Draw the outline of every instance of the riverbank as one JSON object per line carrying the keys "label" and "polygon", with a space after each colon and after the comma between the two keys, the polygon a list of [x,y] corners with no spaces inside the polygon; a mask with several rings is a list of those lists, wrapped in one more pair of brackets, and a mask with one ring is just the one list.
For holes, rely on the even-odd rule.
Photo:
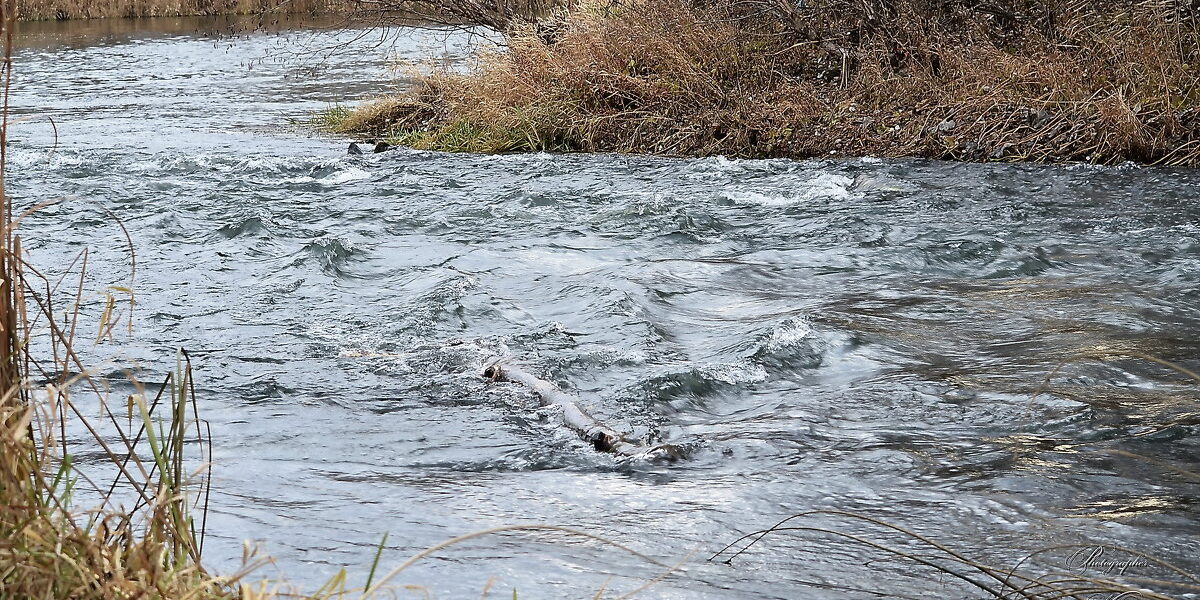
{"label": "riverbank", "polygon": [[509,31],[505,49],[483,56],[466,74],[427,73],[409,94],[323,116],[327,131],[384,138],[419,148],[455,151],[576,151],[760,157],[872,156],[980,160],[1200,165],[1200,40],[1196,9],[1111,2],[1081,3],[1054,10],[1030,3],[1003,3],[987,11],[959,2],[940,3],[937,11],[915,0],[790,8],[788,3],[733,2],[699,5],[649,0],[633,8],[615,4],[581,5],[564,17]]}
{"label": "riverbank", "polygon": [[23,21],[66,20],[105,18],[123,18],[243,15],[272,12],[282,14],[319,14],[342,9],[345,3],[334,0],[145,0],[134,2],[119,0],[101,0],[95,1],[73,0],[20,0],[17,4],[17,15]]}

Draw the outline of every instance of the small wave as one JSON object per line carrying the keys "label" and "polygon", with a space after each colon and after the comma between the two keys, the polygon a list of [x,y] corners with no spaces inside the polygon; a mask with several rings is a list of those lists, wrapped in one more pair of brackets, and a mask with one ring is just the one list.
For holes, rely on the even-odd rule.
{"label": "small wave", "polygon": [[99,163],[99,161],[89,161],[87,155],[80,151],[61,149],[56,150],[46,149],[23,148],[16,146],[10,146],[7,158],[10,167],[15,167],[22,170],[43,168],[53,170],[68,168],[75,168],[87,165],[91,162]]}
{"label": "small wave", "polygon": [[243,384],[235,386],[231,389],[239,398],[254,404],[284,400],[295,395],[297,390],[279,382],[274,376],[264,375]]}
{"label": "small wave", "polygon": [[695,241],[706,243],[711,243],[720,239],[721,234],[730,228],[721,218],[714,214],[699,210],[689,210],[685,208],[679,208],[676,212],[675,219],[675,228],[671,233],[677,235],[681,235]]}
{"label": "small wave", "polygon": [[439,270],[427,274],[432,280],[428,282],[429,286],[422,293],[412,289],[408,300],[398,307],[396,314],[398,331],[425,336],[448,322],[456,328],[462,325],[463,297],[477,285],[478,281],[474,276],[456,271],[449,274]]}
{"label": "small wave", "polygon": [[682,174],[686,178],[694,180],[707,181],[729,178],[750,173],[757,173],[766,174],[791,172],[798,168],[800,164],[794,161],[775,159],[740,159],[717,156],[689,161]]}
{"label": "small wave", "polygon": [[680,409],[691,403],[701,403],[721,389],[730,386],[763,382],[769,377],[765,367],[752,361],[738,361],[731,363],[714,363],[698,365],[681,370],[662,373],[650,377],[637,384],[640,391],[628,395],[645,397],[649,402]]}
{"label": "small wave", "polygon": [[349,263],[351,259],[364,253],[352,243],[338,238],[323,238],[306,243],[303,250],[311,257],[317,260],[322,270],[328,274],[345,275],[345,268]]}
{"label": "small wave", "polygon": [[560,164],[561,158],[553,154],[542,152],[534,152],[532,153],[513,153],[487,154],[475,155],[474,158],[482,162],[499,162],[509,164],[529,166],[533,167],[556,166]]}
{"label": "small wave", "polygon": [[1141,170],[1145,167],[1134,162],[1127,161],[1114,165],[1109,165],[1090,163],[1077,163],[1066,165],[1064,169],[1070,171],[1105,172],[1128,171],[1136,171]]}
{"label": "small wave", "polygon": [[265,222],[259,217],[250,217],[232,223],[228,223],[218,228],[217,234],[228,239],[232,239],[247,236],[252,236],[261,233],[270,233],[270,230]]}
{"label": "small wave", "polygon": [[850,187],[851,191],[863,193],[868,192],[901,192],[912,191],[916,188],[910,183],[895,180],[886,173],[874,173],[868,174],[864,173],[858,175],[854,178],[853,183]]}
{"label": "small wave", "polygon": [[129,169],[135,173],[150,175],[173,174],[188,174],[200,172],[213,172],[231,174],[259,175],[282,174],[307,171],[317,166],[312,159],[300,157],[249,156],[210,152],[197,154],[158,154],[131,164]]}
{"label": "small wave", "polygon": [[327,185],[335,185],[372,178],[372,173],[364,169],[351,166],[345,169],[338,166],[326,166],[314,170],[314,174],[284,179],[283,183],[293,184],[316,183]]}
{"label": "small wave", "polygon": [[695,370],[702,377],[709,380],[730,385],[735,385],[745,383],[755,383],[765,381],[768,375],[764,367],[760,364],[746,362],[724,363],[701,366]]}
{"label": "small wave", "polygon": [[921,250],[925,264],[930,267],[944,267],[954,265],[966,264],[987,265],[1001,257],[1007,247],[1004,241],[994,238],[992,239],[955,239],[945,240]]}
{"label": "small wave", "polygon": [[610,215],[640,217],[669,214],[678,207],[679,200],[671,195],[655,191],[648,191],[637,190],[619,195],[613,195],[615,205],[621,207],[612,211],[602,212],[596,215],[593,220],[602,222],[610,217]]}
{"label": "small wave", "polygon": [[765,343],[764,349],[770,352],[774,352],[793,347],[810,339],[814,332],[812,327],[806,320],[794,319],[786,322],[772,330]]}
{"label": "small wave", "polygon": [[992,268],[990,272],[981,276],[994,279],[1035,277],[1043,274],[1054,267],[1055,263],[1047,254],[1043,248],[1039,247],[1029,250],[1007,249],[994,261],[990,264]]}
{"label": "small wave", "polygon": [[134,173],[148,176],[185,175],[204,173],[214,173],[223,176],[239,176],[261,185],[317,183],[323,185],[336,185],[370,178],[372,173],[341,158],[332,161],[315,157],[293,156],[244,156],[214,152],[196,154],[160,154],[132,163],[129,168]]}
{"label": "small wave", "polygon": [[584,351],[575,360],[582,363],[606,366],[619,365],[627,366],[632,365],[644,365],[648,359],[647,353],[640,349],[628,349],[607,346]]}
{"label": "small wave", "polygon": [[825,339],[819,335],[806,319],[795,318],[786,320],[772,328],[770,332],[758,342],[757,348],[752,355],[754,362],[764,368],[813,368],[820,365],[828,345]]}
{"label": "small wave", "polygon": [[795,203],[797,199],[786,193],[767,194],[754,191],[728,191],[721,194],[724,198],[736,204],[750,204],[766,206],[787,206]]}
{"label": "small wave", "polygon": [[749,204],[765,206],[789,206],[818,199],[827,200],[839,200],[851,198],[853,194],[851,188],[854,184],[854,180],[844,175],[833,173],[822,173],[796,186],[800,189],[782,190],[771,192],[766,192],[747,190],[726,191],[721,193],[724,198],[736,204]]}
{"label": "small wave", "polygon": [[493,357],[510,355],[510,349],[501,341],[488,338],[453,338],[447,339],[405,335],[399,337],[378,326],[343,328],[332,328],[322,324],[312,324],[308,329],[309,335],[323,342],[324,350],[340,358],[359,362],[375,371],[381,370],[393,374],[451,375],[469,380],[483,371],[485,361]]}

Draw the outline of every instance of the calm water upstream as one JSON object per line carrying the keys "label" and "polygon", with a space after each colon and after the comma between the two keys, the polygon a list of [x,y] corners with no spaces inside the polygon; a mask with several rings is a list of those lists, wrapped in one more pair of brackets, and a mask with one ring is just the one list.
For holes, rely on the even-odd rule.
{"label": "calm water upstream", "polygon": [[[1200,471],[1200,385],[1128,353],[1143,353],[1200,369],[1200,172],[1150,169],[980,165],[863,159],[797,162],[555,155],[473,156],[406,151],[348,157],[343,140],[317,139],[291,122],[338,101],[354,101],[399,84],[386,68],[394,59],[462,60],[469,40],[418,29],[382,46],[356,32],[291,31],[212,37],[226,25],[214,20],[167,20],[140,24],[51,24],[26,27],[17,59],[10,191],[21,205],[63,197],[22,224],[26,247],[51,276],[63,274],[82,247],[91,247],[85,296],[94,314],[105,286],[126,283],[130,260],[113,212],[131,232],[137,255],[135,332],[88,351],[143,365],[149,378],[161,378],[180,345],[194,353],[202,412],[213,423],[215,486],[206,554],[221,569],[237,566],[243,539],[262,541],[278,563],[262,572],[310,587],[345,565],[360,583],[382,534],[390,532],[383,567],[448,537],[508,523],[551,523],[595,532],[671,563],[696,551],[687,569],[646,594],[656,598],[964,597],[957,582],[819,533],[781,533],[729,566],[702,561],[726,542],[799,511],[822,508],[863,512],[915,529],[978,559],[1008,566],[1030,551],[1062,544],[1113,544],[1138,549],[1200,572],[1200,480],[1169,468]],[[660,570],[622,552],[566,537],[482,538],[418,563],[401,580],[449,598],[477,597],[491,577],[497,597],[587,598],[603,585],[625,592]],[[484,360],[505,354],[581,395],[596,415],[638,437],[684,444],[691,456],[677,463],[620,462],[590,450],[514,386],[485,384],[477,375]],[[1035,398],[1040,383],[1062,360],[1084,354],[1111,358],[1067,364]],[[805,524],[866,533],[865,526],[825,516]],[[1160,577],[1162,569],[1136,565],[1129,574]],[[344,42],[330,57],[311,51]]]}

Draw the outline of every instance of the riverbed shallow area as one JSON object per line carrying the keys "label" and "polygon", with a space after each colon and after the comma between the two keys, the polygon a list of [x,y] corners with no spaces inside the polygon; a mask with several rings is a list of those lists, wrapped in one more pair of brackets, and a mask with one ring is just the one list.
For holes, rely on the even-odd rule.
{"label": "riverbed shallow area", "polygon": [[[236,570],[245,540],[261,543],[276,562],[259,573],[312,589],[344,566],[361,583],[386,532],[379,572],[444,539],[493,526],[532,523],[577,527],[682,568],[642,595],[655,598],[960,598],[978,592],[956,579],[847,539],[812,530],[778,532],[730,563],[705,560],[737,537],[806,510],[850,511],[903,526],[981,562],[1010,568],[1031,552],[1069,545],[1036,557],[1045,570],[1104,576],[1103,545],[1129,548],[1200,573],[1200,384],[1150,358],[1200,371],[1200,171],[1156,168],[969,164],[860,158],[831,161],[680,159],[610,155],[471,155],[396,150],[348,156],[345,140],[316,138],[304,121],[335,103],[353,103],[405,85],[388,67],[398,61],[464,61],[473,41],[466,35],[422,27],[380,36],[331,27],[233,33],[223,20],[196,18],[126,28],[92,23],[24,23],[16,57],[8,189],[20,208],[60,198],[21,222],[24,247],[49,276],[78,271],[77,252],[90,247],[86,298],[129,280],[129,252],[115,214],[131,236],[137,259],[134,329],[87,351],[116,365],[136,365],[160,380],[180,346],[191,353],[201,411],[213,429],[213,484],[205,554],[214,569]],[[478,538],[419,562],[395,580],[446,598],[477,597],[489,585],[496,597],[573,598],[633,590],[664,569],[599,542],[546,532]],[[594,416],[644,442],[678,444],[688,455],[677,462],[619,460],[587,446],[519,386],[485,382],[482,366],[501,355],[579,396]],[[824,513],[796,522],[919,549],[913,540],[851,517]],[[1132,564],[1128,575],[1180,579],[1157,564]]]}

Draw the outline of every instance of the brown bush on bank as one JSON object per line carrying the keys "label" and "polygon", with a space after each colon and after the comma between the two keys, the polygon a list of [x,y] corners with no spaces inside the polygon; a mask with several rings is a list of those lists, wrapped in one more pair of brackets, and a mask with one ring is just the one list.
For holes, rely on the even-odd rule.
{"label": "brown bush on bank", "polygon": [[987,4],[961,0],[832,0],[798,3],[780,0],[641,0],[577,5],[559,18],[510,27],[505,49],[482,57],[466,75],[433,74],[403,101],[390,100],[389,118],[363,119],[342,130],[397,137],[399,141],[426,148],[481,151],[568,150],[759,157],[841,155],[911,156],[973,160],[1137,162],[1182,165],[1200,165],[1200,117],[1196,106],[1200,76],[1200,2],[1005,0]]}

